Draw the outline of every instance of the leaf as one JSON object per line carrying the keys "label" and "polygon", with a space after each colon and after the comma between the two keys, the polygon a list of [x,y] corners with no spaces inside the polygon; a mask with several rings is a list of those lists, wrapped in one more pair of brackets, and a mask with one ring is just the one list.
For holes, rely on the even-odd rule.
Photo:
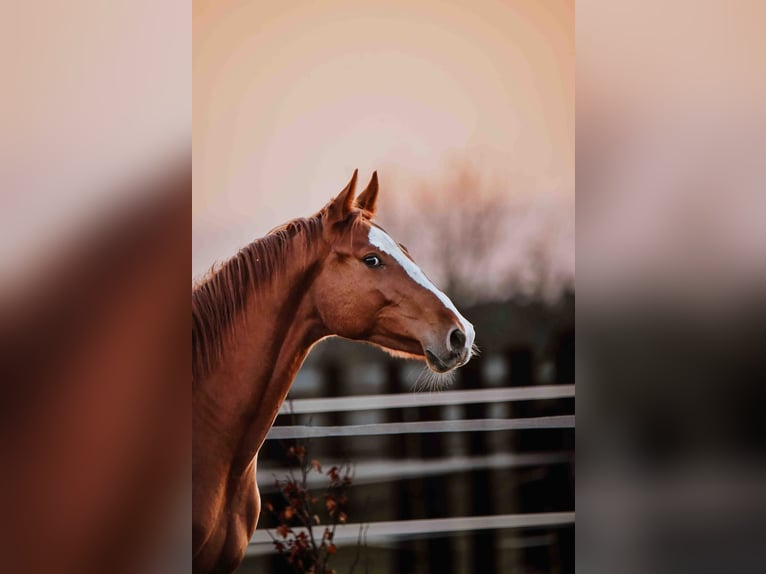
{"label": "leaf", "polygon": [[327,550],[328,554],[333,555],[337,552],[337,548],[336,548],[335,544],[329,544]]}

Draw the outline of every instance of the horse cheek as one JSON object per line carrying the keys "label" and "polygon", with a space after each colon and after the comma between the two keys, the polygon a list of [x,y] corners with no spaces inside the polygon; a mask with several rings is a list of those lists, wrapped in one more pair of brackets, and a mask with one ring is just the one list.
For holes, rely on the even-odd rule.
{"label": "horse cheek", "polygon": [[336,312],[331,320],[334,326],[335,334],[346,338],[357,339],[364,338],[370,329],[370,323],[367,310],[363,308],[365,306],[352,302],[346,302],[335,307]]}

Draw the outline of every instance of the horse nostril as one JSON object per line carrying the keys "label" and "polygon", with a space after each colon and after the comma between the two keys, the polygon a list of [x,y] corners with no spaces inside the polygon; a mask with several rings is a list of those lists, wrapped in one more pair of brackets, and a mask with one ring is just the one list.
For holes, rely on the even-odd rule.
{"label": "horse nostril", "polygon": [[466,337],[462,330],[455,328],[450,334],[449,340],[450,344],[451,350],[456,351],[461,350],[465,347]]}

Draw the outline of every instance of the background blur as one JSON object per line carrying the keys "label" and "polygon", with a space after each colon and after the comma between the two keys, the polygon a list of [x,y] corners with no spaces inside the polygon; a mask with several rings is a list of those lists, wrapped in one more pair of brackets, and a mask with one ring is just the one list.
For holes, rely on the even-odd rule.
{"label": "background blur", "polygon": [[577,3],[578,378],[578,568],[588,572],[763,572],[766,568],[762,534],[764,530],[764,416],[766,371],[764,365],[766,270],[766,183],[764,102],[766,47],[761,25],[766,15],[764,2],[738,0],[733,2],[581,0]]}
{"label": "background blur", "polygon": [[191,166],[191,7],[185,0],[110,2],[79,0],[64,3],[46,1],[4,4],[0,21],[0,68],[3,77],[0,116],[0,457],[3,461],[0,476],[0,554],[5,572],[188,572],[190,568],[188,528],[190,516],[190,351],[188,343],[188,280],[190,272]]}
{"label": "background blur", "polygon": [[[349,523],[371,525],[359,569],[374,572],[572,572],[574,565],[574,428],[574,167],[574,8],[572,2],[332,2],[194,2],[194,136],[193,270],[195,277],[277,225],[295,217],[311,215],[342,189],[356,167],[363,185],[375,169],[381,178],[378,222],[408,247],[414,258],[475,325],[482,354],[460,372],[449,391],[498,391],[492,400],[479,397],[445,405],[385,409],[344,402],[343,397],[394,395],[422,386],[422,365],[394,360],[376,349],[340,341],[326,341],[313,350],[289,394],[298,409],[312,397],[340,397],[322,411],[277,418],[277,425],[341,425],[566,416],[548,429],[313,438],[308,453],[326,468],[347,460],[357,467],[350,493]],[[258,480],[266,499],[281,507],[279,496],[270,486],[288,465],[283,442],[268,440],[260,458]],[[249,549],[243,572],[290,571],[261,529]],[[356,526],[342,544],[334,561],[339,572],[347,572],[355,556]],[[548,399],[518,400],[531,390],[534,397],[558,385]],[[259,527],[276,525],[264,511]],[[388,521],[397,525],[381,534]]]}

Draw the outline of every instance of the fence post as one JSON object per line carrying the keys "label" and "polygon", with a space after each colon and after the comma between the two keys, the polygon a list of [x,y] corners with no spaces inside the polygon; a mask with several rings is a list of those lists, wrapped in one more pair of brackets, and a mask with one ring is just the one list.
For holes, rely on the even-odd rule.
{"label": "fence post", "polygon": [[[334,397],[339,397],[344,396],[343,373],[339,363],[334,360],[329,360],[323,365],[322,374],[322,381],[325,391],[319,396]],[[340,426],[344,424],[345,420],[345,413],[341,412],[328,413],[328,424],[332,426]]]}
{"label": "fence post", "polygon": [[[447,478],[441,474],[433,476],[427,476],[421,479],[425,516],[429,518],[441,518],[449,516],[449,498],[445,484]],[[454,570],[454,565],[452,541],[451,535],[427,539],[428,557],[428,571],[432,574],[451,574]],[[444,457],[444,436],[440,433],[425,433],[420,435],[420,454],[422,459],[440,459]],[[442,408],[438,406],[419,407],[419,420],[441,420]]]}
{"label": "fence post", "polygon": [[[497,572],[497,567],[496,549],[497,545],[497,534],[495,530],[481,530],[472,532],[472,572]],[[472,493],[472,506],[471,515],[482,516],[494,514],[492,481],[490,471],[485,468],[471,471],[469,482]],[[464,389],[479,389],[483,387],[482,363],[481,357],[476,357],[461,369],[460,373]],[[482,432],[468,433],[469,452],[473,456],[487,455],[489,451],[486,433]],[[481,403],[466,405],[466,419],[481,419],[486,418],[486,405]]]}
{"label": "fence post", "polygon": [[[393,502],[395,510],[395,521],[412,519],[411,498],[411,479],[393,480]],[[416,566],[414,545],[412,541],[399,539],[396,543],[394,571],[403,573],[414,572]],[[402,380],[399,361],[387,360],[386,366],[385,392],[389,394],[398,394],[406,392]],[[389,457],[393,460],[399,460],[408,458],[408,436],[404,434],[388,436],[389,446]],[[390,423],[404,422],[405,418],[403,408],[386,409],[386,421]]]}
{"label": "fence post", "polygon": [[556,350],[555,359],[556,384],[571,384],[575,382],[575,331],[569,331],[560,336],[558,342]]}
{"label": "fence post", "polygon": [[[565,333],[560,337],[557,345],[555,359],[555,384],[571,384],[575,382],[575,333],[573,330]],[[568,526],[557,530],[555,537],[557,541],[558,555],[561,574],[569,574],[574,572],[575,541],[575,526]],[[574,508],[574,486],[575,475],[574,462],[570,462],[554,477],[558,483],[554,485],[562,498],[561,503]],[[564,431],[562,443],[563,449],[575,452],[574,432]],[[571,404],[573,413],[575,409],[574,399],[564,401]]]}

